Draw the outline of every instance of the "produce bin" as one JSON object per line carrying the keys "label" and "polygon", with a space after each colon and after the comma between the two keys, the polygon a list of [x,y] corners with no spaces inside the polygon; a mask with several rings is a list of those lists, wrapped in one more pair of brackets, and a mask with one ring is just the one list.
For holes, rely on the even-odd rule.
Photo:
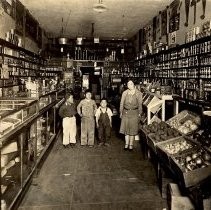
{"label": "produce bin", "polygon": [[[159,144],[169,140],[172,139],[172,136],[166,136],[166,137],[165,139],[161,139],[159,140],[155,139],[158,134],[156,133],[150,133],[147,137],[147,142],[149,147],[156,153],[157,153],[157,145],[159,145]],[[177,137],[181,137],[181,134],[177,134],[180,135]]]}
{"label": "produce bin", "polygon": [[161,142],[177,137],[182,135],[175,129],[170,127],[166,122],[163,121],[159,123],[157,122],[153,122],[152,124],[143,126],[143,129],[146,131],[147,135],[147,142],[150,148],[155,152],[156,152],[156,145]]}
{"label": "produce bin", "polygon": [[157,147],[156,151],[157,151],[158,156],[167,166],[171,167],[170,162],[170,157],[178,155],[186,151],[192,150],[194,148],[199,148],[200,146],[198,143],[191,139],[185,136],[181,136],[168,140],[167,140],[156,145]]}
{"label": "produce bin", "polygon": [[[170,162],[171,168],[179,177],[183,182],[185,187],[189,187],[194,186],[198,184],[209,177],[211,178],[211,160],[209,161],[205,161],[204,159],[204,155],[200,155],[203,154],[209,154],[211,158],[211,153],[202,148],[192,148],[194,149],[185,152],[178,155],[172,156],[170,156]],[[200,161],[197,165],[197,163],[199,157],[201,160],[201,164]],[[193,157],[193,159],[187,158],[188,157]],[[190,167],[192,164],[192,168]]]}
{"label": "produce bin", "polygon": [[187,135],[191,134],[197,130],[201,124],[201,119],[199,115],[193,112],[186,110],[183,111],[171,118],[167,121],[165,122],[168,124],[173,128],[177,129],[181,134],[183,134]]}

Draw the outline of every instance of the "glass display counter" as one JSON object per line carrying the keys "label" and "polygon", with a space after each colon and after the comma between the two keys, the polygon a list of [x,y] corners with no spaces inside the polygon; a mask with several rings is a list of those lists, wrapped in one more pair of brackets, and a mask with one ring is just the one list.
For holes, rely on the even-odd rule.
{"label": "glass display counter", "polygon": [[21,189],[22,188],[21,169],[21,148],[20,135],[16,135],[16,136],[9,139],[10,141],[7,142],[1,150],[1,200],[5,200],[7,205],[9,206],[13,201],[13,200]]}
{"label": "glass display counter", "polygon": [[43,94],[39,96],[39,108],[40,110],[46,107],[51,104],[51,103],[56,101],[57,97],[57,91],[54,91],[50,92]]}
{"label": "glass display counter", "polygon": [[8,100],[4,99],[0,99],[0,139],[1,169],[1,177],[0,181],[1,185],[1,200],[4,200],[7,206],[7,209],[13,209],[19,201],[19,196],[25,192],[25,187],[30,183],[29,181],[38,167],[41,161],[43,156],[46,152],[58,133],[59,127],[56,128],[56,124],[59,125],[58,111],[64,99],[65,90],[59,90],[50,92],[33,99],[12,99]]}
{"label": "glass display counter", "polygon": [[22,125],[25,122],[38,113],[37,101],[35,100],[2,100],[4,99],[0,100],[0,139],[2,140],[3,137],[10,132],[15,129]]}

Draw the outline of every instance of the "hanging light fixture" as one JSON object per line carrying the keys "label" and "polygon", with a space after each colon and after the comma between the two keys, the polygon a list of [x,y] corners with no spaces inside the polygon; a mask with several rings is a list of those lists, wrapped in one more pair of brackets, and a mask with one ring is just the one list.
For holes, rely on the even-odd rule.
{"label": "hanging light fixture", "polygon": [[64,44],[64,45],[68,43],[68,39],[64,37],[64,33],[63,24],[63,17],[62,20],[62,24],[61,37],[58,38],[59,44]]}
{"label": "hanging light fixture", "polygon": [[77,37],[76,42],[77,45],[82,45],[83,43],[83,37]]}
{"label": "hanging light fixture", "polygon": [[65,29],[64,26],[64,21],[62,16],[62,25],[61,36],[58,38],[59,44],[65,45],[68,44],[69,40],[68,38],[64,36],[64,32],[67,26],[68,21],[69,21],[71,11],[70,9],[66,24]]}
{"label": "hanging light fixture", "polygon": [[107,11],[107,6],[104,4],[102,0],[99,0],[99,2],[95,4],[94,3],[93,10],[99,13],[103,13],[103,12]]}

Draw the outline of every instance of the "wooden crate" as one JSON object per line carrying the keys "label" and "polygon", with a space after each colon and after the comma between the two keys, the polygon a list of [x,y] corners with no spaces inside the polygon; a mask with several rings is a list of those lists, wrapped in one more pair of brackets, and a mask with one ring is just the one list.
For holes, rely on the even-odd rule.
{"label": "wooden crate", "polygon": [[183,196],[181,193],[178,185],[174,183],[169,183],[167,189],[167,199],[168,209],[171,210],[195,210],[195,208],[188,196]]}

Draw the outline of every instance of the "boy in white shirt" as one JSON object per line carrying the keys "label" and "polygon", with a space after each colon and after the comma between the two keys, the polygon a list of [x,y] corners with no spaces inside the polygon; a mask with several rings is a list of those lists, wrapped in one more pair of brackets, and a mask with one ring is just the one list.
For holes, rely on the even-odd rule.
{"label": "boy in white shirt", "polygon": [[100,105],[100,106],[97,110],[95,115],[96,117],[96,124],[98,129],[99,145],[99,146],[106,145],[104,146],[109,146],[109,143],[111,135],[112,119],[113,114],[110,108],[107,107],[107,103],[106,99],[102,99]]}

